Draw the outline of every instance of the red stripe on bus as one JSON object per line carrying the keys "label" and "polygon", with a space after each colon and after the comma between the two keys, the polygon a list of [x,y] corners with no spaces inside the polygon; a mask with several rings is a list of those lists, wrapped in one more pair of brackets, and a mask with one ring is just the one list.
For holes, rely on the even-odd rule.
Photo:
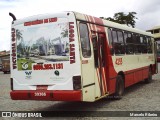
{"label": "red stripe on bus", "polygon": [[94,23],[93,25],[94,22],[93,17],[88,15],[87,15],[89,23],[90,21],[91,23],[90,24],[93,31],[96,31],[96,27]]}
{"label": "red stripe on bus", "polygon": [[[98,81],[101,94],[102,96],[104,94],[103,89],[103,84],[101,85],[102,80],[101,82],[100,79],[100,73],[98,68],[96,68],[96,70]],[[93,31],[96,31],[96,27],[95,24],[90,24],[93,23],[94,23],[92,16],[90,16],[86,15],[88,21],[92,23],[88,24],[90,25],[90,29]]]}
{"label": "red stripe on bus", "polygon": [[[101,74],[103,85],[104,90],[103,88],[104,92],[104,96],[107,91],[106,78],[105,76],[106,72],[104,69],[104,67],[99,68],[101,69]],[[97,32],[101,32],[105,33],[105,28],[102,26],[96,25],[96,30]],[[103,23],[102,19],[101,19],[94,17],[93,18],[95,23],[96,20],[96,24],[98,21],[99,24],[103,24]],[[102,53],[100,53],[101,52],[100,50],[102,49],[99,49],[99,50],[100,55],[99,56],[100,61],[100,65],[102,65]],[[106,38],[105,40],[107,40]],[[105,41],[105,43],[106,43],[106,42]],[[105,49],[106,49],[106,48],[105,47]]]}
{"label": "red stripe on bus", "polygon": [[[91,16],[89,16],[91,20],[91,22],[95,23],[94,18]],[[93,30],[96,31],[98,31],[96,29],[96,25],[95,24],[91,24],[93,25]]]}
{"label": "red stripe on bus", "polygon": [[107,88],[106,79],[105,72],[104,68],[102,68],[103,74],[104,84],[105,88],[104,86],[105,90],[105,95],[107,92]]}
{"label": "red stripe on bus", "polygon": [[[101,67],[98,67],[99,77],[100,78],[100,83],[101,83],[103,89],[102,89],[102,92],[103,94],[102,95],[104,95],[105,94],[105,90],[104,90],[105,88],[104,87],[106,87],[104,86],[103,72]],[[103,64],[100,62],[100,65]],[[100,56],[99,56],[99,59],[100,59]],[[101,60],[100,61],[101,61]]]}
{"label": "red stripe on bus", "polygon": [[[101,59],[102,56],[100,54],[100,48],[98,51],[98,59],[100,62],[100,66],[99,66],[98,70],[99,74],[99,77],[100,81],[99,79],[101,88],[102,92],[101,90],[102,95],[105,95],[106,91],[105,81],[106,81],[103,76],[104,76],[105,73],[103,72],[102,67],[100,67],[102,64],[101,62],[102,58]],[[94,29],[92,30],[97,32],[98,30],[98,26],[94,24],[92,24],[93,28]],[[91,21],[89,22],[95,23],[96,19],[94,17],[90,16],[89,16]],[[101,20],[101,22],[102,22],[102,21]],[[97,44],[98,44],[98,43],[97,42]],[[100,80],[100,78],[101,78],[101,79]]]}
{"label": "red stripe on bus", "polygon": [[[99,71],[99,68],[96,68],[96,70],[98,81],[101,94],[102,95],[104,95],[105,91],[104,93],[104,89],[103,80],[100,80],[100,75],[101,75]],[[92,31],[96,31],[96,25],[94,24],[89,24],[90,30]],[[85,16],[88,21],[94,23],[94,20],[92,16],[89,16],[87,15]],[[91,32],[91,34],[92,34],[92,33]],[[103,78],[102,77],[102,79],[103,79]]]}
{"label": "red stripe on bus", "polygon": [[100,66],[99,70],[99,74],[101,70],[101,77],[102,81],[100,82],[102,82],[103,94],[104,96],[106,92],[105,89],[105,85],[104,80],[105,82],[103,75],[104,77],[104,74],[102,68]]}
{"label": "red stripe on bus", "polygon": [[82,95],[81,90],[77,91],[67,90],[40,90],[42,91],[38,90],[39,91],[35,90],[15,90],[10,92],[10,97],[11,95],[12,100],[39,100],[54,101],[82,101]]}
{"label": "red stripe on bus", "polygon": [[102,88],[100,82],[100,75],[99,77],[100,73],[99,75],[99,69],[97,67],[96,70],[98,81],[101,94],[102,94]]}

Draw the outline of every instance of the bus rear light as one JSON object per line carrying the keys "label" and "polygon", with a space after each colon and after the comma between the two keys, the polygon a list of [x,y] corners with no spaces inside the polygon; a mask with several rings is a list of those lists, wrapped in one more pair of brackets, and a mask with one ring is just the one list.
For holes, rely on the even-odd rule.
{"label": "bus rear light", "polygon": [[11,82],[10,80],[11,90],[13,90],[13,78],[10,78]]}
{"label": "bus rear light", "polygon": [[81,76],[73,76],[73,86],[74,90],[78,90],[81,89]]}

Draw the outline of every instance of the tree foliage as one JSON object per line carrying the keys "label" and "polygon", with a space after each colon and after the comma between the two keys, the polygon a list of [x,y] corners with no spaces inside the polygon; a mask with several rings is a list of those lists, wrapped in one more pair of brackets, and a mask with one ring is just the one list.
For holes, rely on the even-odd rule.
{"label": "tree foliage", "polygon": [[105,17],[100,17],[100,18],[104,19],[118,23],[122,24],[126,24],[128,26],[132,26],[134,28],[135,27],[135,23],[136,23],[135,19],[137,19],[135,15],[138,13],[134,12],[130,12],[127,14],[126,14],[123,12],[119,12],[114,14],[113,19],[112,17],[104,18]]}

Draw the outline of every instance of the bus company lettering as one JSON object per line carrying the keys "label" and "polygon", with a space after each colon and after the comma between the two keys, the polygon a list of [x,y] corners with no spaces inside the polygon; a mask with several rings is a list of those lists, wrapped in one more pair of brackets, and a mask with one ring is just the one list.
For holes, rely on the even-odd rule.
{"label": "bus company lettering", "polygon": [[57,69],[63,69],[63,63],[59,63],[55,64],[37,64],[33,66],[33,70],[44,70]]}
{"label": "bus company lettering", "polygon": [[16,59],[16,38],[15,40],[16,32],[16,31],[13,27],[11,31],[12,33],[10,34],[12,34],[11,38],[12,36],[12,52],[11,50],[12,54],[11,53],[12,56],[12,68],[15,69],[17,68]]}
{"label": "bus company lettering", "polygon": [[74,36],[74,22],[69,22],[69,35],[70,49],[70,64],[76,63],[75,62],[75,44],[73,42],[75,41]]}
{"label": "bus company lettering", "polygon": [[57,18],[47,18],[49,19],[44,19],[32,21],[26,22],[25,21],[24,26],[29,26],[41,24],[47,23],[56,22],[57,20]]}

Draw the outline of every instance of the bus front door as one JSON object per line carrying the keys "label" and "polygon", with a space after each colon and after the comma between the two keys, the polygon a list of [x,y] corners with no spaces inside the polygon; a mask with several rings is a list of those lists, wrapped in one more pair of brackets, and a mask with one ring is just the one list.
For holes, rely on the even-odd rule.
{"label": "bus front door", "polygon": [[[106,49],[105,51],[106,47],[105,45],[106,45],[105,41],[106,43],[106,37],[105,33],[94,33],[92,36],[92,40],[94,52],[94,62],[95,70],[96,74],[95,72],[96,78],[95,76],[95,81],[99,81],[97,82],[98,86],[97,88],[96,86],[97,92],[99,91],[100,92],[98,93],[95,94],[99,95],[97,94],[101,95],[98,97],[103,96],[107,94],[107,89],[106,74]],[[99,90],[98,89],[99,87]]]}

